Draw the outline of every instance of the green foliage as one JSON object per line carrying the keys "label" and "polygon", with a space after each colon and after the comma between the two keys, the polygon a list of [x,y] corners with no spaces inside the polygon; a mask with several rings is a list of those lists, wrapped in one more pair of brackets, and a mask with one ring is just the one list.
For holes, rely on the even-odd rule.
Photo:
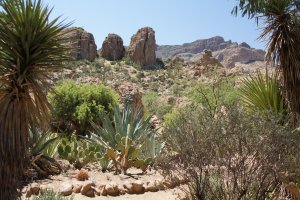
{"label": "green foliage", "polygon": [[299,155],[300,145],[299,147],[300,137],[299,132],[295,132],[290,131],[289,126],[282,126],[277,123],[277,117],[266,119],[258,113],[251,115],[235,105],[231,106],[226,106],[226,109],[218,111],[215,116],[211,116],[211,112],[208,108],[197,105],[191,105],[180,110],[178,115],[168,124],[164,128],[162,140],[166,141],[166,147],[162,152],[158,163],[168,175],[177,174],[181,174],[190,179],[188,192],[190,199],[207,200],[218,200],[241,199],[250,200],[272,199],[278,194],[282,172],[293,173],[295,169],[298,169],[300,162]]}
{"label": "green foliage", "polygon": [[0,2],[0,90],[0,105],[1,109],[0,118],[0,185],[0,199],[19,199],[20,194],[20,178],[22,174],[28,148],[29,123],[32,119],[37,126],[46,126],[49,115],[49,107],[46,94],[50,87],[50,82],[51,73],[60,71],[63,67],[64,62],[70,59],[66,52],[70,49],[67,44],[70,40],[65,29],[71,25],[66,24],[58,18],[50,16],[52,9],[44,5],[41,0],[4,0]]}
{"label": "green foliage", "polygon": [[87,164],[102,158],[101,150],[100,146],[94,143],[92,143],[84,139],[80,139],[74,134],[73,133],[70,139],[66,138],[62,139],[61,143],[58,147],[58,153],[60,157],[67,160],[77,168],[79,169],[83,167]]}
{"label": "green foliage", "polygon": [[259,111],[263,113],[270,112],[276,115],[283,115],[286,111],[282,94],[280,90],[280,84],[279,80],[278,73],[272,74],[271,76],[266,72],[265,76],[260,72],[258,71],[255,77],[251,76],[243,80],[242,85],[240,89],[241,95],[241,99],[245,106],[254,111]]}
{"label": "green foliage", "polygon": [[154,114],[158,117],[158,118],[163,119],[164,115],[172,111],[173,105],[167,103],[167,101],[158,96],[159,95],[155,92],[148,92],[142,96],[142,100],[144,107],[146,116],[148,116]]}
{"label": "green foliage", "polygon": [[188,92],[187,96],[188,96],[196,103],[201,104],[204,106],[208,107],[211,111],[212,115],[225,104],[228,105],[233,105],[237,103],[238,99],[238,91],[235,87],[235,83],[231,81],[226,79],[224,80],[220,79],[216,79],[211,83],[205,85],[205,84],[200,83],[194,87]]}
{"label": "green foliage", "polygon": [[135,114],[132,109],[131,106],[127,106],[122,113],[118,107],[114,107],[114,119],[113,124],[110,119],[106,114],[102,114],[101,118],[103,125],[101,126],[94,124],[93,125],[95,132],[92,137],[97,143],[106,149],[106,154],[113,163],[116,173],[122,173],[126,174],[128,168],[133,167],[141,168],[144,172],[149,164],[153,163],[158,151],[158,145],[155,136],[155,131],[150,128],[152,124],[150,121],[151,116],[146,119],[142,118],[142,109],[139,109]]}
{"label": "green foliage", "polygon": [[48,132],[44,132],[38,129],[38,128],[33,127],[30,129],[29,142],[29,154],[32,156],[39,155],[37,154],[42,154],[46,156],[53,157],[57,152],[57,148],[61,141],[61,138],[57,135],[59,134]]}
{"label": "green foliage", "polygon": [[42,191],[41,195],[37,196],[34,196],[30,199],[33,200],[72,200],[75,198],[73,197],[64,197],[61,195],[50,190],[48,190],[43,192]]}
{"label": "green foliage", "polygon": [[108,113],[112,113],[113,105],[117,104],[118,100],[116,92],[109,88],[103,85],[83,84],[78,84],[73,81],[66,81],[56,86],[54,91],[49,95],[49,99],[53,108],[52,114],[52,118],[53,126],[59,130],[68,134],[72,134],[75,130],[78,135],[86,135],[90,129],[90,121],[92,121],[100,123],[99,113],[107,112]]}

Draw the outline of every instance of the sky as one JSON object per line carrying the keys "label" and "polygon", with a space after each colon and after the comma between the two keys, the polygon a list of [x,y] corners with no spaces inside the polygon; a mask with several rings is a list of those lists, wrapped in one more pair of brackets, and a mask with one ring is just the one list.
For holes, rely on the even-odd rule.
{"label": "sky", "polygon": [[200,39],[206,39],[215,36],[222,36],[226,40],[231,40],[239,43],[246,42],[251,46],[255,48],[265,49],[265,44],[257,39],[261,31],[257,26],[255,20],[231,15],[231,11],[237,1],[235,0],[84,0],[44,0],[44,3],[54,8],[52,13],[52,17],[62,16],[62,19],[66,19],[66,22],[74,22],[73,26],[81,27],[94,35],[98,48],[101,48],[102,42],[109,33],[115,33],[121,36],[125,45],[129,45],[131,36],[136,33],[138,29],[147,26],[151,27],[155,30],[156,36],[156,41],[158,45],[171,45],[187,43]]}

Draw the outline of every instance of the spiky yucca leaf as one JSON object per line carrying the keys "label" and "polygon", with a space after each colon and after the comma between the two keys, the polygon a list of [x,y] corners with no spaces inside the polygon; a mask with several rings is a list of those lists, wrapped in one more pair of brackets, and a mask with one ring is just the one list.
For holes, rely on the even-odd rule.
{"label": "spiky yucca leaf", "polygon": [[242,85],[240,90],[241,92],[241,98],[243,103],[249,108],[254,111],[259,111],[264,112],[268,111],[279,115],[283,114],[285,111],[284,101],[280,89],[280,83],[278,80],[278,73],[274,73],[270,77],[267,72],[264,76],[260,71],[257,71],[256,76],[250,76],[250,78],[247,78],[242,81]]}
{"label": "spiky yucca leaf", "polygon": [[59,70],[64,62],[69,58],[66,55],[67,46],[64,44],[68,41],[63,30],[70,25],[65,25],[56,18],[50,21],[49,16],[52,10],[44,6],[41,0],[5,0],[0,3],[2,8],[0,14],[0,105],[1,109],[0,114],[0,199],[19,199],[19,194],[18,190],[26,153],[28,149],[29,123],[31,119],[37,124],[45,124],[48,116],[48,105],[46,96],[46,92],[49,87],[49,72],[53,72]]}

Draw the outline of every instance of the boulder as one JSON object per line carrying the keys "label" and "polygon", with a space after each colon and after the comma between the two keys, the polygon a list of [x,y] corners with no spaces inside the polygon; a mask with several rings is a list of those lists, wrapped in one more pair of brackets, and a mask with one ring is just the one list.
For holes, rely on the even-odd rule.
{"label": "boulder", "polygon": [[214,66],[223,67],[221,63],[215,58],[212,55],[212,51],[210,50],[204,50],[203,52],[203,56],[200,60],[200,64],[203,66]]}
{"label": "boulder", "polygon": [[76,193],[80,193],[83,186],[81,185],[83,184],[74,184],[73,188],[73,192]]}
{"label": "boulder", "polygon": [[70,53],[71,56],[78,60],[85,60],[94,61],[97,55],[97,48],[94,37],[91,33],[86,32],[83,28],[73,27],[66,30],[67,32],[67,37],[71,38],[73,40],[69,43],[72,49]]}
{"label": "boulder", "polygon": [[88,181],[82,186],[81,193],[82,195],[90,197],[90,196],[94,194],[94,192],[93,188],[95,185],[96,184],[92,181]]}
{"label": "boulder", "polygon": [[105,188],[107,195],[114,196],[120,195],[119,194],[118,185],[116,183],[112,182],[108,183],[105,187]]}
{"label": "boulder", "polygon": [[34,184],[31,184],[30,188],[32,196],[33,195],[38,195],[40,191],[40,187],[38,183],[33,183]]}
{"label": "boulder", "polygon": [[73,185],[70,183],[65,183],[61,186],[60,190],[60,194],[64,196],[68,196],[72,194],[73,192]]}
{"label": "boulder", "polygon": [[138,30],[136,34],[132,36],[130,44],[127,50],[127,53],[131,60],[138,64],[142,66],[145,66],[154,65],[156,61],[156,53],[155,55],[156,46],[155,33],[153,29],[149,27],[145,27]]}
{"label": "boulder", "polygon": [[119,60],[123,58],[125,54],[125,49],[123,45],[123,41],[121,37],[119,35],[115,34],[109,34],[105,39],[102,45],[101,51],[100,52],[100,56],[106,59],[107,60],[114,61]]}

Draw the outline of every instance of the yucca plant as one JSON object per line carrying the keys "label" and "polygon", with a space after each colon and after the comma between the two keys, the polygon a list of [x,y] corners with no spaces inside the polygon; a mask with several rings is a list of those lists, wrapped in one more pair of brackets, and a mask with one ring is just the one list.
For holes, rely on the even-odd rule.
{"label": "yucca plant", "polygon": [[137,113],[133,111],[132,106],[126,106],[122,112],[118,107],[114,107],[114,113],[113,124],[108,115],[104,114],[101,115],[102,126],[92,123],[95,131],[92,135],[93,140],[106,149],[106,156],[112,161],[116,171],[116,173],[122,173],[126,174],[128,169],[131,167],[141,168],[144,172],[146,170],[148,165],[152,163],[156,156],[159,149],[159,145],[156,140],[155,135],[155,130],[152,129],[151,116],[145,119],[142,117],[142,108],[137,109]]}
{"label": "yucca plant", "polygon": [[277,115],[282,115],[286,112],[286,108],[284,103],[284,99],[281,92],[280,88],[280,84],[278,76],[278,71],[273,74],[269,75],[267,70],[265,75],[258,71],[257,70],[256,76],[250,76],[249,78],[245,78],[242,82],[242,85],[240,89],[241,95],[241,99],[244,104],[248,108],[253,111],[258,111],[266,113],[270,112]]}
{"label": "yucca plant", "polygon": [[267,50],[266,59],[274,65],[279,66],[282,72],[283,82],[283,88],[284,94],[291,116],[292,126],[295,127],[300,110],[300,50],[300,4],[299,0],[236,0],[240,3],[234,8],[233,13],[236,15],[239,9],[243,16],[248,15],[249,18],[256,18],[258,23],[261,18],[263,21],[263,30],[259,38],[267,40]]}
{"label": "yucca plant", "polygon": [[19,198],[20,179],[22,174],[28,147],[30,120],[34,121],[35,125],[47,125],[49,105],[46,96],[46,91],[50,87],[49,80],[49,74],[61,69],[64,61],[68,60],[67,52],[68,48],[65,44],[69,41],[64,31],[70,24],[65,24],[57,18],[50,20],[51,9],[43,5],[42,0],[5,0],[0,3],[1,8],[0,17],[0,105],[1,109],[0,116],[0,199],[14,200]]}

